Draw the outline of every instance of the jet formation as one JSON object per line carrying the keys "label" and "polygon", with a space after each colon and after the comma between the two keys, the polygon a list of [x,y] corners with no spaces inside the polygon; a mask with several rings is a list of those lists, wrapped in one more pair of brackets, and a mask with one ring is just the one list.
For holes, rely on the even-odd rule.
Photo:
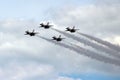
{"label": "jet formation", "polygon": [[54,25],[50,25],[48,21],[47,24],[42,23],[41,22],[40,27],[42,27],[46,29],[48,29],[52,26]]}
{"label": "jet formation", "polygon": [[[42,23],[41,22],[39,28],[41,28],[48,29],[52,27],[54,25],[50,25],[50,23],[48,21],[46,24]],[[34,31],[36,30],[33,29],[33,31],[27,31],[29,30],[25,31],[25,34],[24,35],[34,36],[39,33]],[[52,40],[54,40],[58,42],[62,41],[62,40],[66,38],[61,38],[61,35],[57,36],[59,37],[54,36],[53,35]],[[75,26],[72,27],[74,28],[70,28],[68,27],[67,26],[66,31],[68,31],[72,33],[74,33],[78,30],[80,29],[75,29]]]}
{"label": "jet formation", "polygon": [[32,32],[31,30],[31,32],[27,30],[27,32],[26,30],[24,35],[34,36],[39,33],[37,32],[35,32],[34,28]]}
{"label": "jet formation", "polygon": [[72,27],[74,28],[70,28],[68,27],[67,26],[66,31],[68,31],[72,33],[76,32],[76,31],[80,29],[75,29],[75,26]]}
{"label": "jet formation", "polygon": [[59,35],[59,37],[54,36],[52,37],[53,39],[51,40],[55,40],[58,41],[58,42],[63,40],[64,39],[66,38],[61,38],[61,35]]}

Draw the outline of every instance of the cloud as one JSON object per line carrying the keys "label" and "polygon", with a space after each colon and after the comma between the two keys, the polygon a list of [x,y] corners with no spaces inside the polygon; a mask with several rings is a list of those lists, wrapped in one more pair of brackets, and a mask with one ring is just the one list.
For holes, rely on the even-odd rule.
{"label": "cloud", "polygon": [[[26,30],[30,30],[34,29],[41,33],[38,35],[41,35],[50,38],[54,35],[59,35],[59,34],[51,30],[46,30],[39,28],[38,29],[39,23],[38,21],[32,20],[11,19],[7,19],[5,20],[1,20],[0,23],[0,64],[3,66],[0,66],[0,75],[2,80],[32,80],[40,80],[38,79],[45,80],[82,80],[80,79],[75,79],[71,77],[65,77],[59,76],[60,73],[65,74],[74,74],[95,73],[118,75],[120,74],[120,72],[119,68],[114,66],[93,60],[90,59],[75,53],[71,51],[58,46],[47,42],[39,38],[35,37],[24,36],[24,31]],[[76,25],[76,28],[80,28],[80,31],[83,32],[111,41],[114,40],[116,44],[117,43],[118,43],[119,38],[118,38],[120,33],[119,31],[120,11],[119,6],[110,6],[108,5],[104,6],[93,4],[89,4],[91,5],[86,5],[71,7],[63,7],[63,9],[58,9],[57,12],[51,12],[54,14],[54,18],[52,15],[53,22],[57,25],[59,29],[65,29],[65,27],[72,26]],[[114,35],[118,37],[116,39]],[[73,43],[75,43],[74,40]],[[111,39],[113,36],[112,40]]]}
{"label": "cloud", "polygon": [[[71,51],[55,45],[52,45],[52,44],[40,39],[41,38],[25,36],[23,35],[25,30],[24,31],[24,27],[20,27],[17,25],[23,26],[27,23],[30,23],[28,27],[27,29],[31,28],[29,29],[35,28],[33,27],[29,27],[30,25],[37,25],[38,22],[35,22],[36,24],[34,24],[34,21],[33,22],[29,21],[20,21],[20,23],[17,22],[20,20],[14,20],[14,24],[17,24],[13,26],[12,26],[9,32],[9,26],[5,27],[5,26],[2,26],[1,33],[0,53],[0,64],[4,65],[5,67],[10,66],[6,63],[10,63],[14,61],[18,61],[17,63],[19,63],[16,65],[23,64],[19,62],[19,61],[26,62],[26,65],[30,60],[30,62],[35,61],[33,62],[37,62],[37,64],[43,63],[44,64],[48,64],[53,65],[56,71],[56,75],[59,73],[69,74],[74,73],[82,73],[95,72],[106,73],[112,69],[110,68],[115,69],[110,73],[114,73],[118,74],[119,72],[119,70],[115,67],[110,65],[106,65],[97,61],[89,59],[83,56],[77,54]],[[49,35],[44,33],[46,33],[46,32],[43,28],[41,31],[41,29],[39,30],[39,28],[35,27],[36,28],[37,32],[38,31],[40,31],[40,35],[45,35],[49,38],[55,34],[57,34],[53,31],[51,35],[51,32],[52,31],[47,30],[47,33],[50,33]],[[16,30],[18,27],[19,31],[17,32],[10,32]],[[104,65],[104,68],[106,69],[103,69],[100,65]],[[5,22],[5,20],[1,22],[5,23],[3,24],[5,25],[6,20]],[[9,22],[8,19],[7,22]],[[5,62],[6,64],[6,65],[4,64]],[[57,51],[60,50],[59,52]],[[11,20],[10,21],[11,23]],[[99,62],[99,65],[98,64]]]}
{"label": "cloud", "polygon": [[[59,28],[57,29],[65,30],[66,27],[70,27],[75,26],[81,30],[78,31],[85,33],[90,34],[90,35],[98,37],[102,39],[106,40],[107,37],[107,40],[113,43],[118,44],[120,43],[119,39],[118,37],[116,41],[116,36],[119,37],[120,35],[119,29],[120,23],[119,25],[120,21],[120,10],[119,1],[117,0],[113,1],[115,0],[111,0],[107,1],[109,0],[102,1],[104,0],[100,1],[96,0],[97,4],[96,3],[94,4],[75,6],[63,6],[63,7],[56,10],[56,11],[51,13],[54,23],[58,24],[55,27]],[[108,69],[107,67],[106,65],[106,69]],[[114,42],[111,41],[115,40],[114,41]],[[99,64],[95,65],[98,66],[98,65]],[[103,67],[100,68],[103,69]],[[114,5],[111,4],[113,3]],[[104,71],[106,71],[105,69]],[[112,71],[111,73],[113,73]],[[104,66],[105,68],[105,65]]]}
{"label": "cloud", "polygon": [[75,79],[68,77],[57,77],[59,78],[55,80],[82,80],[80,79]]}
{"label": "cloud", "polygon": [[52,76],[52,74],[54,71],[54,69],[51,65],[39,64],[32,62],[33,63],[29,62],[28,63],[18,62],[20,63],[16,62],[11,62],[6,65],[8,66],[0,67],[0,78],[3,80],[22,80],[32,77],[38,76],[42,78],[45,78],[47,76],[48,79],[48,76]]}
{"label": "cloud", "polygon": [[120,1],[118,0],[99,0],[101,1],[95,0],[96,3],[102,5],[100,4],[105,5],[119,5],[120,3]]}
{"label": "cloud", "polygon": [[[80,28],[81,33],[82,32],[89,33],[93,34],[94,32],[98,34],[106,34],[106,36],[111,35],[119,35],[120,33],[119,34],[119,29],[120,13],[119,15],[120,11],[120,6],[111,6],[107,5],[105,6],[93,4],[89,4],[91,5],[80,6],[76,7],[77,6],[73,7],[66,7],[62,9],[60,9],[53,14],[54,15],[53,18],[56,24],[57,22],[58,26],[68,27],[69,26],[74,26],[75,24],[76,28]],[[89,29],[91,30],[88,30]]]}

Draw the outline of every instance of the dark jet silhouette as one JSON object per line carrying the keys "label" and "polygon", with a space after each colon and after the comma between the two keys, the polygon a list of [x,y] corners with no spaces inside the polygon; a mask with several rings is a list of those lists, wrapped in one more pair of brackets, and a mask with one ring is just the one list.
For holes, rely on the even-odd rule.
{"label": "dark jet silhouette", "polygon": [[75,29],[75,26],[72,27],[74,28],[70,28],[68,27],[67,26],[66,31],[68,31],[72,33],[76,32],[76,31],[80,29]]}
{"label": "dark jet silhouette", "polygon": [[48,29],[52,26],[54,25],[50,25],[48,21],[47,24],[42,23],[41,22],[40,27],[42,27],[46,29]]}
{"label": "dark jet silhouette", "polygon": [[52,37],[53,39],[51,40],[55,40],[58,41],[58,42],[63,40],[64,39],[66,38],[61,38],[61,35],[59,35],[59,37],[54,36]]}
{"label": "dark jet silhouette", "polygon": [[27,30],[28,31],[25,31],[26,34],[24,35],[34,36],[39,33],[37,32],[35,32],[33,28],[33,31],[31,32]]}

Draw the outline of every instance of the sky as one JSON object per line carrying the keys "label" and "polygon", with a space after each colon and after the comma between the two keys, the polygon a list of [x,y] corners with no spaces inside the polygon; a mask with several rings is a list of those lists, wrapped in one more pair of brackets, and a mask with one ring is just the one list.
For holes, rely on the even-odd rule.
{"label": "sky", "polygon": [[38,20],[43,19],[47,19],[47,18],[50,13],[48,12],[54,10],[52,9],[57,9],[63,6],[74,5],[79,5],[78,2],[83,5],[83,4],[91,2],[89,0],[85,0],[85,2],[78,0],[65,0],[59,1],[61,0],[55,1],[57,0],[50,0],[52,1],[48,0],[20,0],[22,1],[12,0],[10,1],[6,0],[2,1],[4,0],[1,0],[0,7],[2,17],[1,15],[2,20],[3,19],[6,18],[4,19],[9,18],[19,18],[32,19],[36,19]]}
{"label": "sky", "polygon": [[[43,36],[46,38],[51,39],[52,36],[58,36],[61,34],[59,33],[51,29],[46,30],[42,28],[39,28],[39,24],[43,22],[45,23],[49,21],[53,26],[55,28],[64,31],[66,27],[70,26],[69,27],[75,26],[80,30],[77,32],[80,32],[94,36],[111,43],[116,45],[120,45],[120,31],[119,33],[120,27],[120,1],[118,0],[0,0],[0,36],[0,79],[3,80],[120,80],[120,66],[117,66],[113,64],[107,63],[79,54],[73,50],[59,46],[56,44],[51,43],[45,40],[44,40],[37,36],[32,37],[25,35],[24,35],[26,30],[31,30],[35,29],[35,31],[41,33],[37,35]],[[61,43],[66,44],[67,44],[71,43],[79,45],[87,50],[88,49],[100,54],[100,55],[104,55],[105,53],[92,48],[72,39],[68,38],[67,39],[65,35],[60,35],[66,39]],[[88,40],[87,38],[76,33],[74,35],[86,40]],[[93,42],[94,41],[90,40],[89,41]],[[105,56],[109,57],[108,55]]]}

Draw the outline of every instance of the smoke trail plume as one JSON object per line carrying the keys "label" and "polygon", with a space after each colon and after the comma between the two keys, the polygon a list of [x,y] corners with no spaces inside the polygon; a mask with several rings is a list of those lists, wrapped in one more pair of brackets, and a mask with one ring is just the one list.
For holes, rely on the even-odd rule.
{"label": "smoke trail plume", "polygon": [[107,54],[114,57],[118,59],[120,59],[120,54],[118,54],[118,52],[108,48],[102,46],[95,43],[89,41],[85,39],[83,39],[74,35],[67,33],[64,32],[53,28],[52,29],[62,34],[67,37],[71,38],[84,44],[88,46],[91,46],[93,48],[106,53]]}
{"label": "smoke trail plume", "polygon": [[100,39],[89,35],[87,34],[81,33],[79,32],[77,33],[88,38],[102,44],[106,46],[119,52],[120,52],[120,46],[115,45],[111,43]]}
{"label": "smoke trail plume", "polygon": [[66,44],[56,42],[41,36],[38,36],[38,37],[43,39],[47,41],[55,44],[60,46],[71,50],[74,51],[79,54],[86,56],[90,58],[95,59],[99,61],[101,61],[105,63],[113,64],[119,66],[120,66],[120,61],[106,57],[98,54],[92,51],[85,49],[81,47],[79,47],[79,49]]}

